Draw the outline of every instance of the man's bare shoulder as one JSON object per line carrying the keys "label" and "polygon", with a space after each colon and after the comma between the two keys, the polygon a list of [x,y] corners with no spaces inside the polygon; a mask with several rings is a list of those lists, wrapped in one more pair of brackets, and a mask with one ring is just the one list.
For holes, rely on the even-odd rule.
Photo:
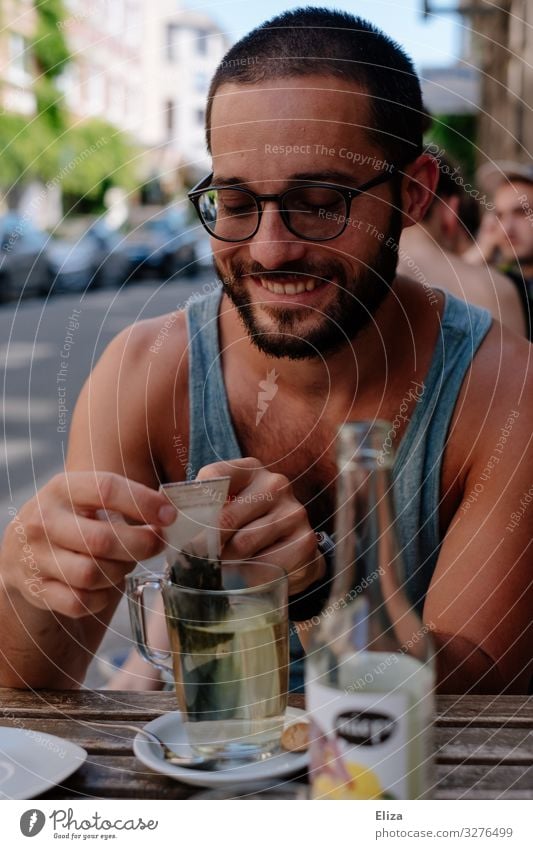
{"label": "man's bare shoulder", "polygon": [[185,310],[177,310],[169,313],[136,322],[123,329],[110,343],[104,352],[97,368],[114,370],[118,367],[122,371],[134,371],[138,375],[149,370],[153,378],[163,377],[180,370],[187,360],[188,334]]}
{"label": "man's bare shoulder", "polygon": [[524,382],[531,378],[533,362],[532,357],[532,348],[529,342],[496,322],[494,322],[491,327],[473,359],[472,366],[472,373],[480,380],[487,380],[493,384],[496,380],[501,386],[502,393],[505,393],[504,383],[509,387],[508,391],[513,393],[517,390],[523,390]]}
{"label": "man's bare shoulder", "polygon": [[526,448],[530,438],[533,409],[533,374],[531,345],[524,339],[509,331],[495,321],[473,359],[464,381],[455,411],[455,424],[469,448],[470,455],[475,464],[476,458],[485,463],[487,450],[497,443],[503,427],[504,431],[511,416],[513,420],[513,438],[508,448],[509,454],[521,454]]}

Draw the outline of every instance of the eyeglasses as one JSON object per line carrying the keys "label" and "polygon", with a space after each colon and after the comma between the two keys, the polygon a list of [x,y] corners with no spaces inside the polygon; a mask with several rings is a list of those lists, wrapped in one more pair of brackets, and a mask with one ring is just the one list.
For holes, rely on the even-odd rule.
{"label": "eyeglasses", "polygon": [[387,172],[381,172],[374,178],[357,187],[346,187],[334,184],[314,182],[304,182],[279,194],[257,194],[246,188],[238,186],[221,186],[211,185],[212,173],[198,183],[188,194],[204,227],[211,236],[226,242],[241,242],[252,238],[259,229],[265,202],[276,202],[285,227],[297,237],[311,241],[328,241],[336,238],[344,232],[348,223],[352,201],[361,194],[392,179],[404,165],[390,165]]}

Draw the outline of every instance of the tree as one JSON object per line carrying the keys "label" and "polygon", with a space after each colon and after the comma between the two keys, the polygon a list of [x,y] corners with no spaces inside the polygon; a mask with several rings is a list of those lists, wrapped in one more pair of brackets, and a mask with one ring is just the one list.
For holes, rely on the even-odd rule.
{"label": "tree", "polygon": [[1,183],[10,204],[15,205],[22,188],[33,180],[59,185],[68,196],[69,207],[82,198],[86,204],[100,206],[107,187],[118,186],[131,190],[136,185],[135,174],[136,149],[127,137],[108,122],[94,118],[75,124],[64,105],[63,98],[57,86],[58,78],[72,60],[63,32],[64,8],[62,0],[35,0],[37,26],[30,46],[37,72],[34,87],[37,108],[35,116],[29,117],[13,113],[0,113],[0,150],[2,158]]}

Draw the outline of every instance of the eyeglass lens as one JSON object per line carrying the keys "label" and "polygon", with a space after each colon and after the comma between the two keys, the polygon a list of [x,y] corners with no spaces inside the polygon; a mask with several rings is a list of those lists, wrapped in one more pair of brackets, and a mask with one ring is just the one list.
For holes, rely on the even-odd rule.
{"label": "eyeglass lens", "polygon": [[[281,208],[286,222],[291,230],[296,234],[309,239],[325,239],[334,237],[340,233],[344,226],[346,211],[346,203],[343,195],[334,189],[317,186],[289,189],[282,197]],[[216,237],[233,241],[245,240],[254,234],[258,226],[259,212],[258,203],[253,195],[245,191],[232,188],[206,190],[199,198],[198,207],[204,223],[211,233]]]}

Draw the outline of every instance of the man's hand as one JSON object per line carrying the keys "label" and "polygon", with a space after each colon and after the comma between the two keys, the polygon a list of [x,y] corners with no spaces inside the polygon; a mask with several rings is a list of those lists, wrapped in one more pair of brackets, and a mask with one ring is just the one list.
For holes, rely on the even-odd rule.
{"label": "man's hand", "polygon": [[494,261],[496,253],[502,239],[502,230],[497,218],[492,212],[486,212],[482,219],[480,227],[474,242],[462,255],[463,260],[472,265],[484,265]]}
{"label": "man's hand", "polygon": [[317,548],[317,539],[310,525],[306,509],[294,496],[291,483],[285,476],[268,471],[258,459],[244,458],[239,460],[219,462],[203,467],[197,475],[198,480],[227,475],[231,477],[228,500],[223,508],[220,519],[222,558],[226,560],[258,559],[276,564],[284,568],[289,576],[289,594],[293,595],[302,591],[326,574],[324,559]]}
{"label": "man's hand", "polygon": [[[50,610],[73,619],[99,613],[106,608],[117,589],[122,587],[124,578],[134,562],[151,557],[163,549],[165,544],[158,529],[171,523],[175,517],[175,510],[165,496],[142,484],[109,472],[73,472],[56,476],[16,514],[5,533],[0,563],[0,579],[9,593],[18,593],[33,607]],[[119,515],[118,520],[105,514],[98,513],[103,510]],[[141,524],[133,525],[127,523],[126,519]]]}

